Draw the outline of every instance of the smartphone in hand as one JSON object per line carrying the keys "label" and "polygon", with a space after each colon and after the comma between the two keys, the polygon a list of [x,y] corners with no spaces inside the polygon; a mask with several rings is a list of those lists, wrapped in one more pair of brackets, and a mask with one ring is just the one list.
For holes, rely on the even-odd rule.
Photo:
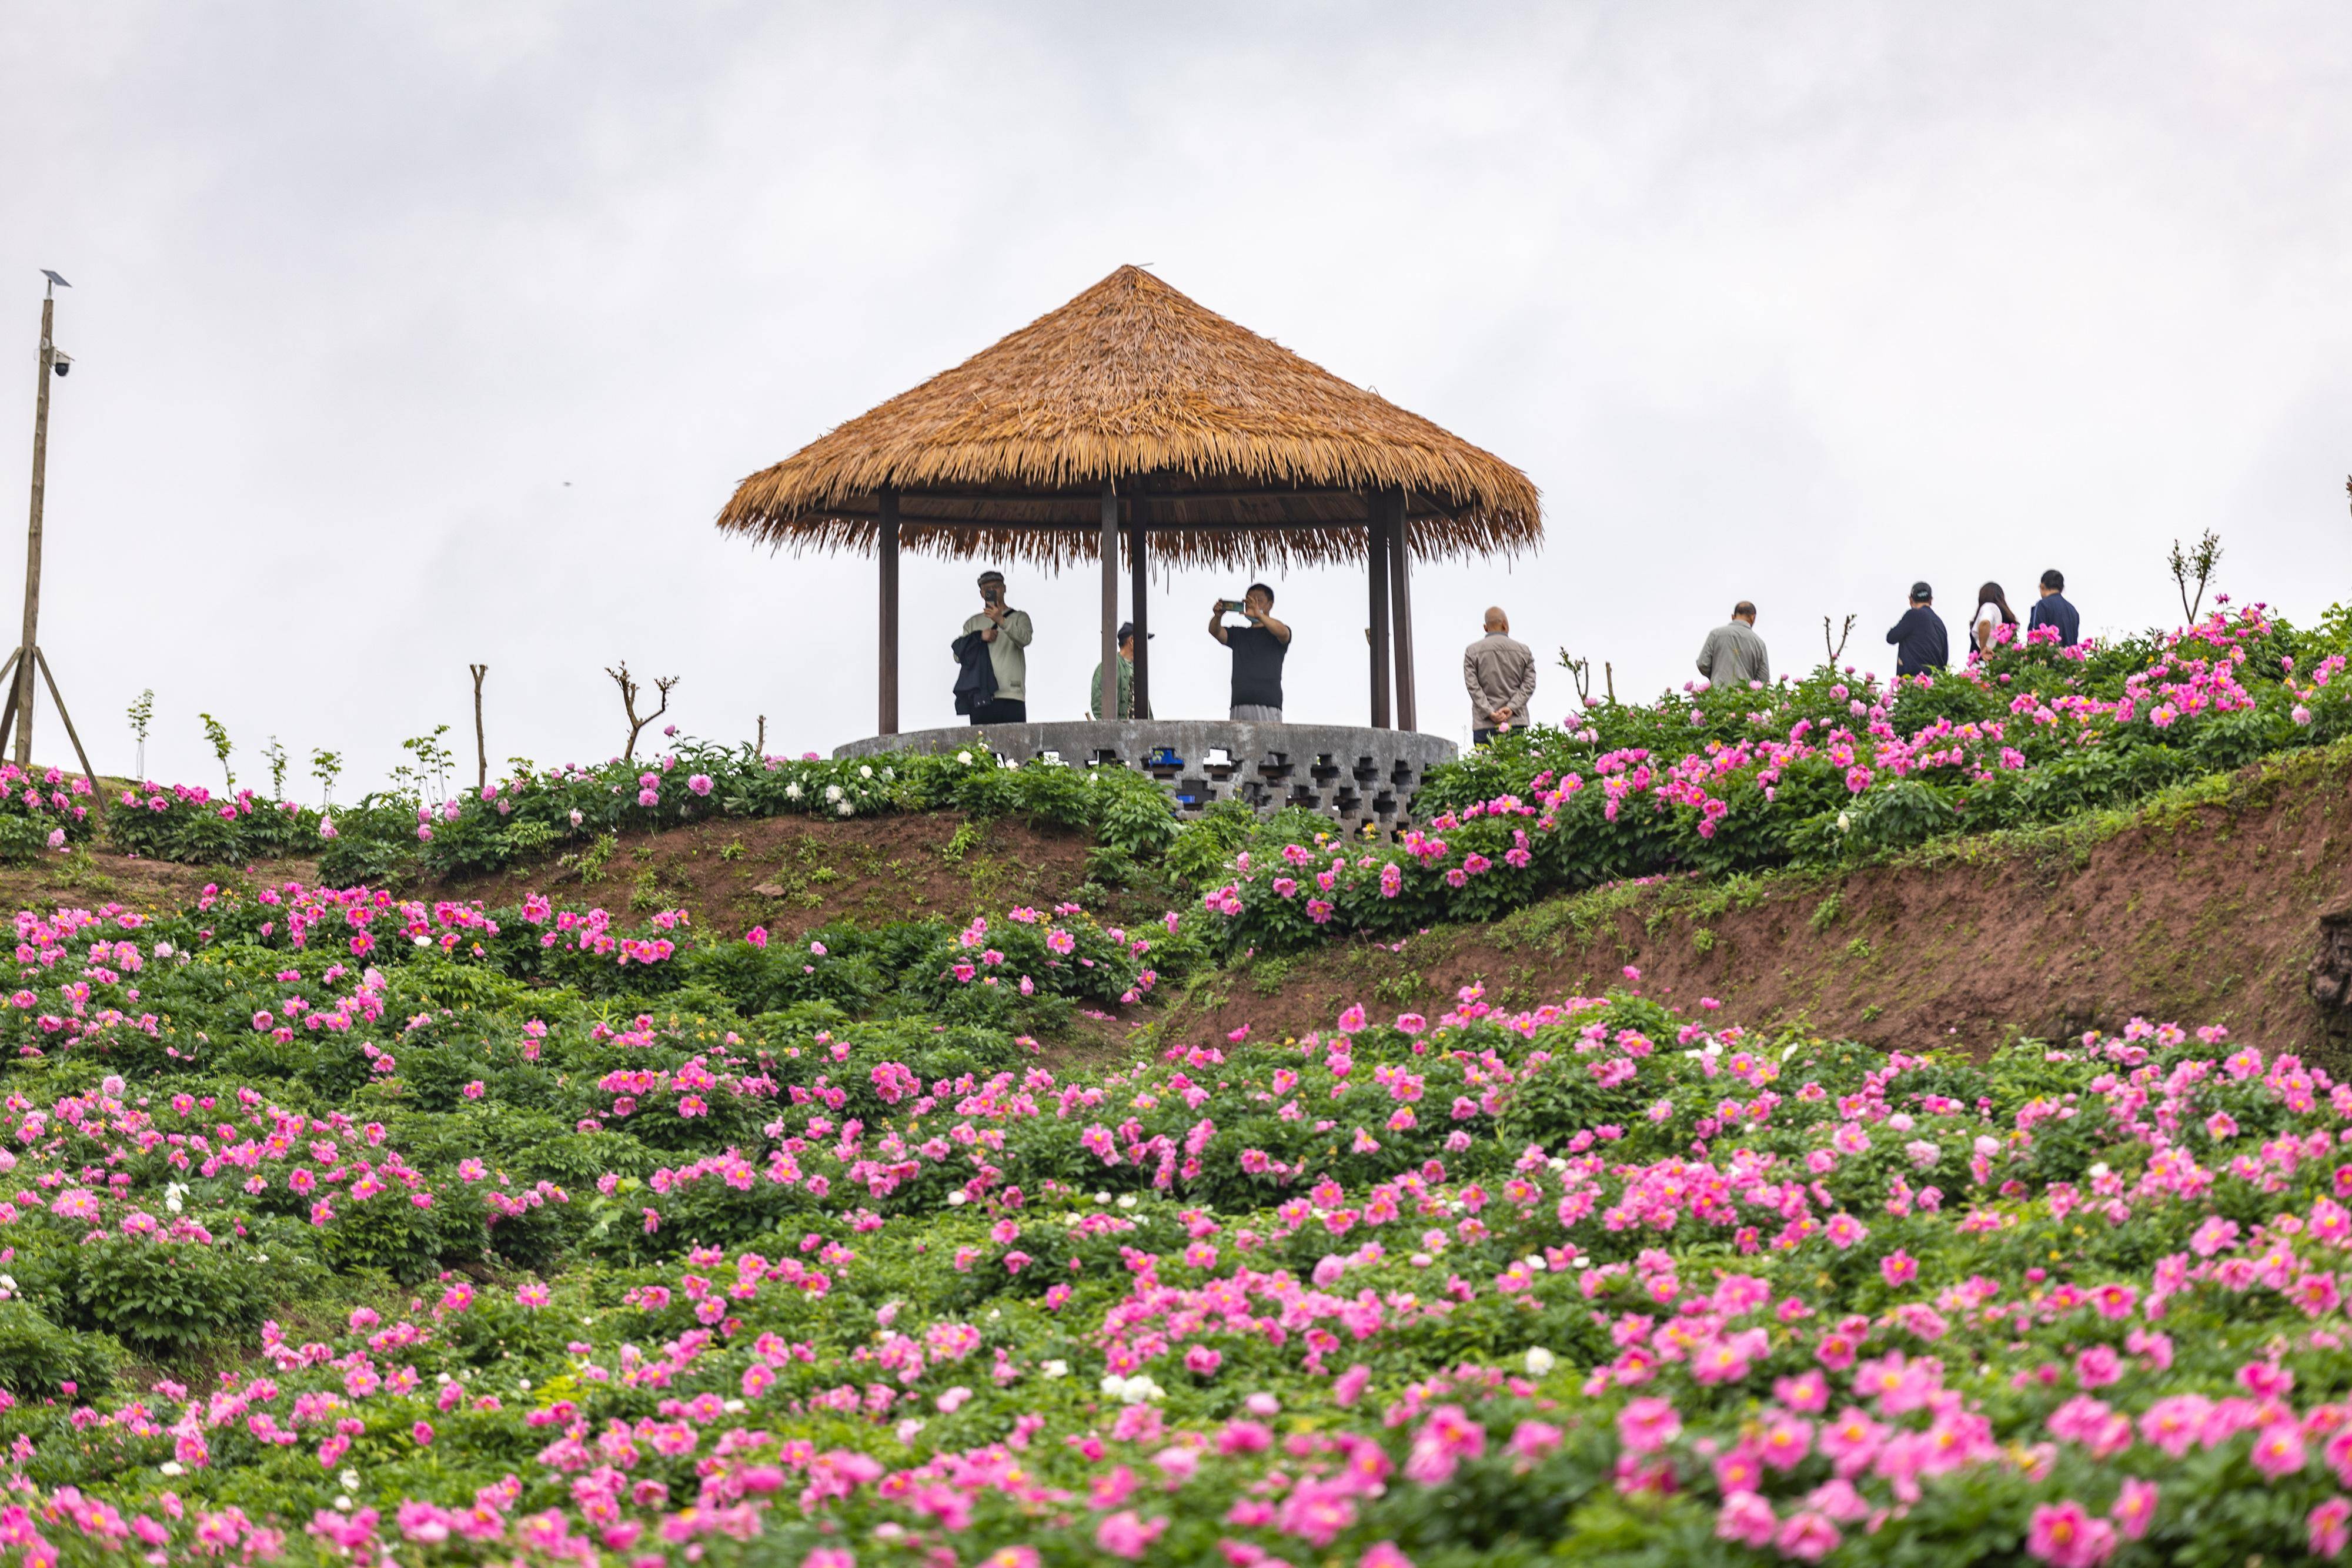
{"label": "smartphone in hand", "polygon": [[1220,613],[1245,613],[1244,601],[1230,600],[1220,600],[1217,607]]}

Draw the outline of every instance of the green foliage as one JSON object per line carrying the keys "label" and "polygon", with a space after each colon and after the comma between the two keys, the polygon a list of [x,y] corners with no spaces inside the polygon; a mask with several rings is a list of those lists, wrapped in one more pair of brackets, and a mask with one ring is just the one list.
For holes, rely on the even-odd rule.
{"label": "green foliage", "polygon": [[73,1322],[110,1334],[135,1349],[167,1352],[188,1350],[212,1338],[257,1327],[272,1302],[299,1290],[301,1279],[316,1270],[306,1258],[284,1252],[274,1258],[258,1247],[174,1245],[130,1236],[94,1240],[60,1258],[60,1291]]}
{"label": "green foliage", "polygon": [[20,1396],[45,1397],[56,1395],[64,1385],[75,1385],[78,1397],[99,1397],[112,1386],[126,1357],[122,1345],[110,1335],[72,1332],[58,1326],[26,1301],[0,1300],[0,1386]]}
{"label": "green foliage", "polygon": [[235,775],[228,765],[233,750],[233,744],[225,726],[209,713],[199,713],[207,741],[224,771],[226,788],[234,791],[236,785]]}

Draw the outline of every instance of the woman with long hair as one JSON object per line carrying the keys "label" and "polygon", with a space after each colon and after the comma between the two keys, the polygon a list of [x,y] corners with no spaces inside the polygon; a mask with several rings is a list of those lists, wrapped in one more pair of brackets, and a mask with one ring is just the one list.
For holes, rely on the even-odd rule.
{"label": "woman with long hair", "polygon": [[2001,585],[1988,580],[1980,587],[1978,606],[1970,620],[1972,640],[1980,654],[1990,653],[1994,645],[1999,627],[2011,627],[2011,639],[2013,643],[2018,637],[2019,619],[2008,604]]}

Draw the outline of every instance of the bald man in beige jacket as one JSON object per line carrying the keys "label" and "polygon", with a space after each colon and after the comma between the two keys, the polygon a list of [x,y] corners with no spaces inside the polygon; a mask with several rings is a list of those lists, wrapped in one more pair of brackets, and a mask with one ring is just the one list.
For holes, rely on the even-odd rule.
{"label": "bald man in beige jacket", "polygon": [[1473,715],[1473,745],[1487,745],[1500,732],[1528,724],[1527,712],[1536,686],[1537,674],[1532,651],[1510,636],[1507,616],[1499,607],[1489,607],[1485,615],[1485,635],[1466,647],[1463,671]]}

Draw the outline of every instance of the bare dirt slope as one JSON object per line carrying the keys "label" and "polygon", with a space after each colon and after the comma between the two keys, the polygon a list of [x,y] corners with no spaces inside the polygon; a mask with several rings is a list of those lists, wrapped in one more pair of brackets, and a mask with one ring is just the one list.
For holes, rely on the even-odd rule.
{"label": "bare dirt slope", "polygon": [[[1484,983],[1491,999],[1518,1007],[1624,983],[1623,967],[1638,967],[1643,991],[1686,1005],[1718,998],[1724,1018],[1759,1027],[1801,1023],[1889,1049],[1960,1043],[1982,1051],[2015,1031],[2045,1037],[2123,1025],[2132,1017],[2226,1025],[2241,1037],[2342,1061],[2345,1007],[2315,1002],[2311,987],[2323,914],[2352,894],[2352,794],[2341,758],[2317,752],[2228,779],[2134,815],[2029,834],[1957,841],[1897,863],[1839,873],[1784,874],[1710,886],[1684,882],[1609,889],[1548,902],[1486,926],[1441,928],[1392,946],[1357,942],[1291,962],[1261,963],[1194,989],[1177,1029],[1294,1031],[1326,1026],[1351,1001],[1380,1010],[1441,1011],[1465,985]],[[2352,992],[2350,974],[2319,989],[2333,1000]]]}
{"label": "bare dirt slope", "polygon": [[[623,915],[685,906],[700,925],[730,936],[758,925],[791,936],[844,917],[874,923],[935,915],[955,918],[1019,904],[1052,904],[1072,896],[1086,881],[1087,837],[1008,821],[972,823],[955,812],[831,821],[802,818],[721,821],[659,833],[621,833],[606,850],[554,856],[488,876],[396,886],[404,898],[478,900],[491,908],[514,905],[534,891],[572,908],[601,906]],[[9,910],[113,903],[152,913],[194,902],[207,885],[259,887],[320,881],[316,861],[262,862],[243,867],[176,865],[92,847],[0,870],[0,899]]]}
{"label": "bare dirt slope", "polygon": [[799,817],[721,821],[664,832],[619,834],[608,856],[592,859],[574,854],[478,878],[400,890],[407,896],[478,900],[490,908],[516,904],[534,891],[573,907],[603,906],[617,914],[684,906],[700,928],[730,935],[759,925],[792,936],[845,917],[872,924],[931,916],[956,918],[1020,904],[1052,904],[1070,896],[1085,882],[1088,839],[1005,820],[974,824],[955,812],[831,821]]}

